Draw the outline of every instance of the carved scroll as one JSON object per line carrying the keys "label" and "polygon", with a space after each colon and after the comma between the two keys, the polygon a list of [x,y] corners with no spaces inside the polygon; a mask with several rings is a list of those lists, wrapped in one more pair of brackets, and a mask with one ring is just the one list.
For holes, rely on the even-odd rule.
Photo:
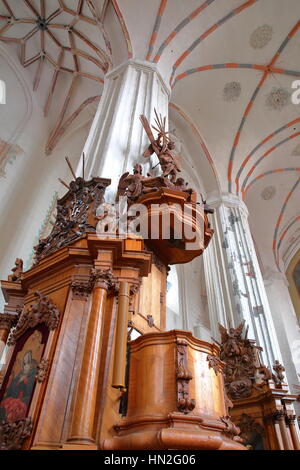
{"label": "carved scroll", "polygon": [[189,383],[192,378],[192,374],[188,371],[187,366],[187,350],[188,344],[185,340],[177,339],[176,346],[176,373],[177,395],[177,407],[180,412],[187,414],[194,409],[196,404],[194,399],[190,399],[189,392]]}
{"label": "carved scroll", "polygon": [[32,304],[29,310],[23,310],[20,316],[16,326],[12,331],[10,335],[8,340],[8,344],[11,345],[15,344],[17,340],[27,329],[32,328],[42,323],[46,324],[49,330],[53,330],[56,329],[59,323],[60,312],[59,311],[49,298],[39,292],[36,292],[35,295],[39,297],[38,302],[34,304]]}

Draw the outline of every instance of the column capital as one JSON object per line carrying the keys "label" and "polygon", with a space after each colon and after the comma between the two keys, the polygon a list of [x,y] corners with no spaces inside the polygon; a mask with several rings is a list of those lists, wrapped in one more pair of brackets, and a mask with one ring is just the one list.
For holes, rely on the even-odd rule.
{"label": "column capital", "polygon": [[128,59],[128,60],[120,64],[114,68],[109,71],[105,76],[106,79],[113,79],[117,75],[125,70],[129,66],[139,70],[143,70],[148,73],[151,72],[155,72],[159,80],[169,98],[171,94],[171,89],[167,81],[164,80],[160,72],[157,64],[148,61],[135,59]]}
{"label": "column capital", "polygon": [[241,210],[247,218],[249,214],[249,213],[248,209],[245,203],[237,196],[231,193],[225,192],[223,192],[219,194],[209,194],[207,197],[207,203],[211,206],[215,208],[219,208],[222,204],[227,207],[232,208],[237,208]]}

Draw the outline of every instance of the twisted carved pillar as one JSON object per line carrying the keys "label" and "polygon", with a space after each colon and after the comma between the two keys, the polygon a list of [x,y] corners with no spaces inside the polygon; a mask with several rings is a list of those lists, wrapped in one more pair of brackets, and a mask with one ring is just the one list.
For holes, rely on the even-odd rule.
{"label": "twisted carved pillar", "polygon": [[99,377],[100,362],[101,358],[100,354],[102,330],[102,320],[105,310],[107,292],[113,285],[112,278],[112,274],[109,269],[99,270],[94,272],[95,282],[92,305],[87,328],[83,359],[76,392],[75,397],[73,415],[69,434],[68,443],[83,445],[95,445],[94,433],[93,433],[96,404],[97,388]]}

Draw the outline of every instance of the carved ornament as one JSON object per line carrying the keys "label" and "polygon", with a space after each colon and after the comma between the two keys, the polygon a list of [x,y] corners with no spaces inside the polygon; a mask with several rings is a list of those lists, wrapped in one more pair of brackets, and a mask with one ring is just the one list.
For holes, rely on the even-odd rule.
{"label": "carved ornament", "polygon": [[13,273],[8,276],[8,281],[16,282],[20,282],[21,280],[21,276],[23,272],[23,260],[19,258],[16,258],[15,262],[15,266],[11,269],[12,272]]}
{"label": "carved ornament", "polygon": [[15,325],[17,321],[18,315],[5,313],[0,313],[0,331],[1,329],[5,330],[9,330]]}
{"label": "carved ornament", "polygon": [[31,417],[25,419],[16,421],[12,423],[5,422],[0,424],[0,450],[20,450],[23,442],[32,432],[33,424]]}
{"label": "carved ornament", "polygon": [[41,383],[45,381],[47,377],[50,363],[49,359],[43,358],[37,367],[37,372],[36,376],[37,382]]}
{"label": "carved ornament", "polygon": [[187,350],[188,344],[185,340],[181,339],[177,339],[176,346],[176,372],[177,394],[177,407],[180,412],[187,414],[194,409],[196,404],[195,400],[190,398],[189,393],[189,382],[193,378],[192,374],[188,371],[187,366]]}
{"label": "carved ornament", "polygon": [[17,340],[28,328],[32,328],[42,323],[46,324],[49,330],[53,330],[56,329],[59,323],[60,313],[58,309],[52,302],[49,298],[37,291],[34,295],[38,296],[38,301],[34,304],[27,310],[23,310],[15,327],[12,331],[9,337],[8,342],[9,345],[15,344]]}
{"label": "carved ornament", "polygon": [[221,337],[221,352],[220,359],[225,363],[224,374],[226,390],[229,398],[235,400],[248,397],[252,394],[253,389],[260,389],[272,376],[270,370],[265,366],[261,364],[259,355],[260,347],[256,346],[254,341],[247,338],[247,333],[242,337],[244,322],[236,328],[230,328],[228,332],[223,326],[219,324],[219,328]]}

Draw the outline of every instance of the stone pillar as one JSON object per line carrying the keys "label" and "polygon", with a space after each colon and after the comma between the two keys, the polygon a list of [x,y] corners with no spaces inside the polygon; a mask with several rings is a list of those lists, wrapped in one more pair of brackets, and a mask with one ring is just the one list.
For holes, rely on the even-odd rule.
{"label": "stone pillar", "polygon": [[[148,119],[150,124],[154,124],[154,108],[164,116],[168,117],[169,88],[162,80],[156,66],[147,62],[131,60],[106,74],[102,97],[92,125],[83,151],[86,157],[86,177],[99,176],[111,178],[113,182],[105,193],[112,199],[115,195],[119,178],[124,172],[132,170],[132,166],[139,161],[147,164],[147,160],[141,157],[149,142],[139,119],[140,114],[144,114]],[[149,168],[157,164],[156,157],[151,157],[152,161]],[[76,172],[80,175],[82,170],[81,161]]]}
{"label": "stone pillar", "polygon": [[99,271],[96,274],[97,278],[93,293],[92,305],[88,322],[82,364],[75,396],[72,418],[68,440],[68,444],[87,445],[95,445],[94,432],[94,419],[96,406],[97,390],[101,357],[100,352],[101,348],[102,322],[106,303],[107,291],[111,285],[111,276],[109,270]]}
{"label": "stone pillar", "polygon": [[269,305],[248,222],[248,211],[244,203],[237,197],[231,194],[223,194],[221,198],[216,199],[208,198],[208,204],[215,208],[215,213],[210,219],[215,232],[211,243],[205,251],[204,255],[206,280],[211,321],[213,326],[212,333],[216,335],[216,325],[218,321],[225,326],[237,326],[243,319],[249,328],[248,337],[256,340],[257,345],[263,347],[262,361],[272,369],[275,358],[282,362],[281,355]]}
{"label": "stone pillar", "polygon": [[[278,339],[280,343],[282,351],[282,355],[285,367],[285,371],[288,383],[292,385],[298,383],[298,373],[300,373],[300,344],[299,333],[300,329],[288,289],[288,281],[283,273],[269,269],[266,269],[264,276],[264,282],[270,305]],[[299,404],[295,403],[295,409],[300,412]]]}

